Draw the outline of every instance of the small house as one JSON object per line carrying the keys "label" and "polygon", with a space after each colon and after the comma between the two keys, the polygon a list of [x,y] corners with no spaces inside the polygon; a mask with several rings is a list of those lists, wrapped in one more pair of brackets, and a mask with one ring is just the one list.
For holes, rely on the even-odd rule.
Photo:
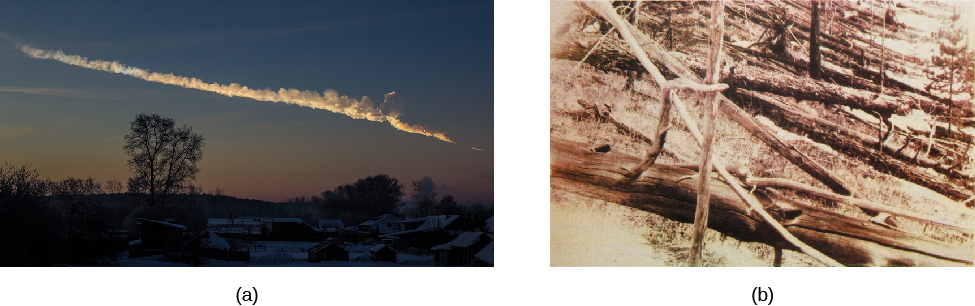
{"label": "small house", "polygon": [[377,262],[382,261],[391,262],[395,263],[398,252],[388,245],[384,244],[378,244],[370,248],[370,256],[371,260]]}
{"label": "small house", "polygon": [[402,231],[402,223],[403,219],[390,214],[386,214],[376,217],[359,225],[359,230],[370,233],[374,235],[379,235],[392,233]]}
{"label": "small house", "polygon": [[438,266],[473,266],[475,261],[475,254],[481,251],[494,240],[484,232],[463,232],[458,237],[451,241],[431,248],[434,252],[435,262]]}
{"label": "small house", "polygon": [[475,259],[474,266],[483,267],[494,267],[494,260],[493,262],[494,255],[494,246],[492,241],[480,251],[475,254]]}
{"label": "small house", "polygon": [[430,216],[419,218],[401,221],[402,227],[404,231],[413,230],[433,228],[439,228],[449,230],[454,228],[452,224],[460,219],[460,215],[436,215],[434,216]]}
{"label": "small house", "polygon": [[284,241],[314,241],[321,238],[321,234],[305,222],[300,218],[276,218],[272,219],[271,237],[273,240]]}
{"label": "small house", "polygon": [[314,263],[324,261],[348,261],[350,252],[331,239],[330,239],[316,245],[308,250],[308,262]]}
{"label": "small house", "polygon": [[129,244],[130,250],[130,257],[141,257],[149,255],[163,254],[163,253],[181,248],[184,241],[184,233],[187,229],[185,226],[163,221],[137,218],[141,237],[138,243],[134,241]]}
{"label": "small house", "polygon": [[225,240],[212,231],[205,231],[205,238],[202,240],[200,245],[202,254],[205,257],[229,261],[250,261],[250,250],[245,250],[241,251],[234,248]]}
{"label": "small house", "polygon": [[369,238],[372,235],[368,232],[360,231],[357,227],[351,226],[350,227],[339,229],[337,233],[337,237],[343,241],[350,242],[362,242]]}
{"label": "small house", "polygon": [[431,227],[433,228],[423,228],[399,232],[379,236],[383,239],[396,238],[400,241],[416,248],[429,250],[432,247],[449,242],[456,236],[441,228]]}
{"label": "small house", "polygon": [[336,219],[325,219],[321,220],[318,220],[318,228],[323,230],[328,229],[338,229],[345,228],[345,226],[342,220]]}

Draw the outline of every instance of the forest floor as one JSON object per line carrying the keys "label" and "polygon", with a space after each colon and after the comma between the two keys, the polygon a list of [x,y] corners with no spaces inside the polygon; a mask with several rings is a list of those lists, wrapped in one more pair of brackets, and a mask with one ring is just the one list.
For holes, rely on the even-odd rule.
{"label": "forest floor", "polygon": [[[643,156],[650,145],[632,137],[620,134],[614,126],[598,121],[576,102],[581,99],[612,108],[614,118],[649,136],[655,128],[660,115],[659,86],[647,78],[636,78],[621,64],[590,59],[580,64],[582,58],[603,35],[577,3],[552,1],[550,137],[597,145],[612,144],[612,150],[635,156]],[[689,253],[691,226],[647,212],[553,188],[551,192],[551,266],[683,266]],[[873,201],[975,229],[975,212],[961,202],[919,185],[877,170],[861,158],[849,156],[828,145],[811,140],[803,134],[781,128],[767,118],[755,114],[757,120],[776,132],[776,136],[810,157]],[[868,32],[861,35],[885,45],[892,54],[887,65],[902,67],[889,74],[922,87],[930,82],[922,70],[933,69],[928,61],[938,46],[929,34],[945,25],[951,10],[950,6],[910,3],[896,8],[897,18],[909,25],[884,40]],[[715,154],[720,161],[736,161],[746,164],[756,176],[785,178],[822,188],[826,187],[788,161],[725,115],[718,115]],[[668,22],[675,25],[672,41],[661,24],[669,18],[653,14],[665,11],[664,4],[651,3],[642,9],[646,16],[640,28],[666,48],[672,48],[671,54],[683,62],[707,62],[709,5],[705,3],[682,3]],[[705,237],[703,266],[772,266],[773,248],[761,243],[741,242],[710,230]],[[867,113],[811,101],[780,97],[814,115],[867,135],[877,135],[877,126],[870,123],[881,121]],[[696,163],[701,150],[682,123],[670,130],[658,163]],[[748,46],[758,40],[766,27],[735,15],[726,15],[725,44]],[[900,225],[901,229],[954,245],[974,249],[971,237],[938,227],[907,221]],[[855,208],[831,203],[788,190],[779,190],[780,194],[793,197],[801,202],[867,220],[868,216]],[[782,266],[820,266],[818,262],[801,253],[785,251]],[[893,123],[910,129],[919,120],[942,125],[924,114],[909,113],[891,118]],[[727,56],[726,67],[766,60],[739,53]],[[692,116],[700,116],[699,94],[681,92]],[[824,12],[830,21],[837,17],[836,29],[825,31],[841,31],[838,18],[848,13],[840,7]],[[795,4],[750,2],[746,6],[764,6],[798,10]],[[809,45],[792,41],[788,50],[800,57]],[[614,35],[607,35],[603,46],[625,45]],[[896,148],[911,140],[894,136],[890,140]],[[967,176],[974,172],[969,161],[961,169]],[[791,73],[802,77],[803,72],[781,69],[774,73]],[[745,10],[746,3],[728,4],[733,9]],[[919,152],[923,147],[909,144],[904,146]],[[975,134],[970,126],[960,130]]]}

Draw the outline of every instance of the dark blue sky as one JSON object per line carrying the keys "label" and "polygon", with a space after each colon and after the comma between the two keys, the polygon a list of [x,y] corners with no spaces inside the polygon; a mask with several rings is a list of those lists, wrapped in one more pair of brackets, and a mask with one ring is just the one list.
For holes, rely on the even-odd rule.
{"label": "dark blue sky", "polygon": [[119,63],[161,73],[168,73],[223,84],[237,83],[256,89],[292,88],[320,92],[328,88],[356,100],[367,96],[378,105],[385,94],[395,91],[403,100],[405,112],[399,120],[441,131],[460,145],[395,129],[386,123],[360,120],[318,109],[223,96],[213,93],[144,81],[124,75],[86,69],[55,61],[31,59],[9,43],[0,46],[0,163],[31,164],[46,178],[91,177],[99,181],[128,178],[122,139],[136,113],[156,113],[186,124],[203,133],[207,143],[197,182],[207,191],[218,188],[233,196],[275,200],[318,193],[369,175],[386,173],[407,184],[428,175],[442,187],[441,194],[452,193],[462,203],[493,203],[494,118],[493,3],[489,1],[281,1],[175,2],[145,3],[138,1],[100,2],[0,2],[0,30],[33,47]]}

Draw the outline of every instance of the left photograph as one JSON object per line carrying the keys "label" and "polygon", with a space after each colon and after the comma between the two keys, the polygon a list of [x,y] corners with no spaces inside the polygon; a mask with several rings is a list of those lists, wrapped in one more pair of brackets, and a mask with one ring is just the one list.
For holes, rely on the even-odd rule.
{"label": "left photograph", "polygon": [[168,267],[441,266],[494,267],[494,5],[492,1],[369,1],[256,3],[217,2],[195,3],[1,3],[0,13],[0,267]]}

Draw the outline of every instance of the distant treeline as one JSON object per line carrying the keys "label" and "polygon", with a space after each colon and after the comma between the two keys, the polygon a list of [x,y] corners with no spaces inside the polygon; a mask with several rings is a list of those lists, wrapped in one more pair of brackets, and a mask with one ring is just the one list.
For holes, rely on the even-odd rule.
{"label": "distant treeline", "polygon": [[208,204],[205,209],[208,218],[226,218],[257,217],[271,218],[300,217],[309,213],[314,209],[310,204],[300,203],[287,203],[273,202],[251,199],[243,199],[225,195],[210,195],[204,194],[200,196],[202,201]]}

